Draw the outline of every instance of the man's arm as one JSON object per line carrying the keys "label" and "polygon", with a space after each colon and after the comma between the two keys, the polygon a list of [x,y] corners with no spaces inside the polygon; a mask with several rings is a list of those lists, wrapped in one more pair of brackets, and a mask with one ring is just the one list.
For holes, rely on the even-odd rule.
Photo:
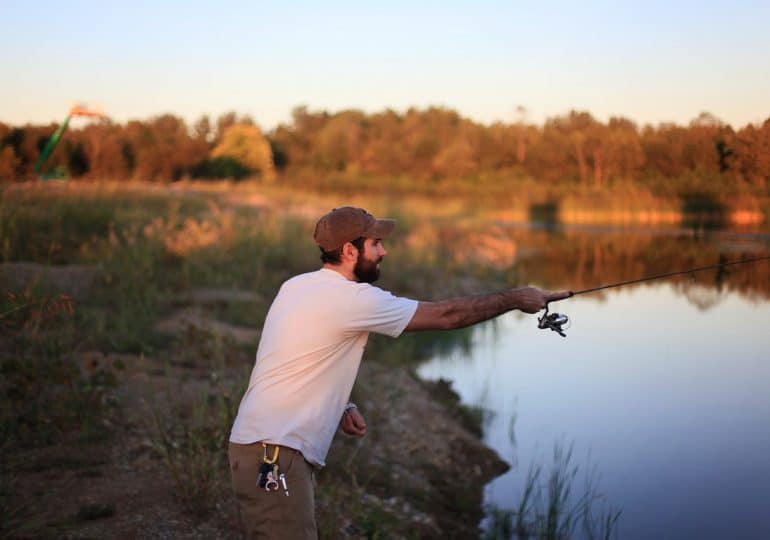
{"label": "man's arm", "polygon": [[435,302],[420,302],[414,315],[404,331],[435,330],[445,330],[465,327],[490,319],[507,312],[516,309],[532,314],[544,309],[548,302],[564,299],[573,295],[570,291],[550,292],[531,287],[523,287],[485,295],[461,297]]}

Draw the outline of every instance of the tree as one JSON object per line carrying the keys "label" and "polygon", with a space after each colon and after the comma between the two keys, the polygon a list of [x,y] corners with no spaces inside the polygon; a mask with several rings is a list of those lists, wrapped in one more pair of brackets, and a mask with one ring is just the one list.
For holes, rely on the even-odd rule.
{"label": "tree", "polygon": [[16,149],[19,145],[17,139],[22,134],[20,130],[14,129],[7,125],[0,122],[0,181],[9,181],[17,178],[20,172],[21,161],[16,152]]}
{"label": "tree", "polygon": [[133,162],[133,177],[142,180],[156,180],[163,181],[180,179],[205,155],[206,145],[192,140],[184,119],[167,114],[152,119],[148,122],[130,121],[125,130],[129,148],[125,151],[129,162]]}
{"label": "tree", "polygon": [[344,171],[359,163],[365,138],[364,115],[361,111],[350,110],[338,113],[331,117],[318,132],[315,141],[313,152],[313,162],[317,168],[327,171]]}
{"label": "tree", "polygon": [[297,106],[292,111],[292,121],[289,125],[283,124],[277,127],[271,137],[273,145],[281,150],[286,164],[296,170],[312,167],[313,154],[316,144],[316,137],[329,119],[329,115],[325,112],[315,113],[309,112],[306,106]]}
{"label": "tree", "polygon": [[206,115],[202,115],[195,123],[193,127],[194,138],[207,144],[210,143],[214,135],[209,117]]}
{"label": "tree", "polygon": [[640,140],[640,136],[636,125],[628,119],[616,117],[612,117],[603,131],[600,142],[602,161],[601,165],[594,161],[594,174],[597,186],[606,181],[620,178],[635,179],[645,160]]}
{"label": "tree", "polygon": [[108,122],[87,125],[78,136],[82,142],[89,161],[89,177],[100,179],[125,179],[131,177],[133,166],[129,161],[126,150],[128,143],[124,127]]}
{"label": "tree", "polygon": [[734,160],[736,169],[745,180],[763,189],[770,185],[770,118],[768,118],[759,129],[750,124],[736,133],[735,138]]}
{"label": "tree", "polygon": [[18,171],[20,164],[20,159],[16,155],[12,146],[8,145],[9,146],[0,147],[0,181],[10,181],[18,177]]}
{"label": "tree", "polygon": [[479,130],[469,123],[461,126],[451,140],[444,144],[432,161],[432,170],[435,177],[462,177],[478,170],[479,160]]}
{"label": "tree", "polygon": [[568,115],[548,119],[544,127],[543,139],[539,151],[539,169],[548,169],[552,176],[561,177],[577,177],[582,184],[587,184],[589,180],[589,161],[596,147],[596,134],[590,139],[591,132],[596,129],[596,122],[590,113],[572,110]]}
{"label": "tree", "polygon": [[245,123],[247,124],[233,124],[225,130],[218,145],[211,152],[211,157],[229,157],[237,160],[251,171],[259,174],[267,179],[274,179],[275,173],[270,144],[256,125]]}
{"label": "tree", "polygon": [[397,174],[407,172],[411,164],[411,158],[403,137],[403,117],[394,111],[389,109],[381,113],[376,113],[368,118],[367,136],[366,145],[362,148],[359,161],[362,172],[373,174]]}
{"label": "tree", "polygon": [[656,127],[646,126],[642,132],[641,141],[642,147],[646,160],[648,174],[655,176],[669,178],[681,176],[687,168],[684,157],[687,136],[686,129],[667,122]]}

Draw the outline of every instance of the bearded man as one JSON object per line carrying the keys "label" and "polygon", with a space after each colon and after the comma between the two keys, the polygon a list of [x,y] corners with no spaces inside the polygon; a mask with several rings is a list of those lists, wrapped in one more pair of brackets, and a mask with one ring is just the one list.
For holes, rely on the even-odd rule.
{"label": "bearded man", "polygon": [[532,314],[546,307],[547,302],[568,298],[569,292],[549,292],[530,287],[510,289],[496,293],[429,302],[398,297],[372,285],[380,276],[380,265],[387,254],[383,241],[394,230],[394,220],[377,218],[360,208],[338,207],[319,219],[313,236],[321,251],[322,269],[293,277],[283,284],[271,306],[264,325],[253,370],[231,431],[229,450],[231,475],[243,525],[249,538],[316,539],[313,471],[322,467],[338,425],[347,435],[365,436],[367,424],[355,405],[348,401],[370,331],[397,338],[404,331],[456,329],[481,322],[515,309]]}

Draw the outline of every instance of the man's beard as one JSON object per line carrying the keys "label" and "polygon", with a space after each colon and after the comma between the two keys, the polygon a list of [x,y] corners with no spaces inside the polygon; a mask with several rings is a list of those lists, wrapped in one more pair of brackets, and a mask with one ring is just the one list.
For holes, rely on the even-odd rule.
{"label": "man's beard", "polygon": [[363,256],[359,255],[359,257],[354,268],[354,274],[356,277],[358,282],[373,283],[379,279],[380,271],[377,265],[381,262],[381,258],[375,261],[372,261],[364,258]]}

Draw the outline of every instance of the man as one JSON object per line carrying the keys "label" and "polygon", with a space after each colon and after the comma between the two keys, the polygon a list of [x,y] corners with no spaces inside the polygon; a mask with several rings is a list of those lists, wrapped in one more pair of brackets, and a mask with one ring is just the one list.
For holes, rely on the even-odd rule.
{"label": "man", "polygon": [[382,241],[394,230],[394,220],[377,219],[361,208],[345,207],[332,210],[318,221],[313,237],[321,250],[322,269],[291,278],[282,285],[267,315],[249,384],[231,431],[229,454],[233,486],[249,537],[300,539],[317,537],[314,510],[313,469],[322,466],[338,425],[347,435],[364,436],[367,426],[355,405],[347,403],[370,331],[396,337],[404,331],[455,329],[481,322],[517,308],[529,314],[542,310],[548,302],[569,297],[569,292],[548,292],[530,287],[511,289],[497,293],[425,303],[395,296],[371,285],[380,276],[380,264],[387,253]]}

